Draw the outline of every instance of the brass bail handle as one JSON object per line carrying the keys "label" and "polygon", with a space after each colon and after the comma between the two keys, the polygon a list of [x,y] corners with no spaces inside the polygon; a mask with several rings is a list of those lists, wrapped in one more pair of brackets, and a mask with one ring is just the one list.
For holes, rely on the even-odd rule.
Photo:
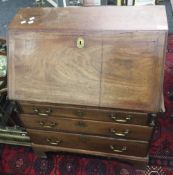
{"label": "brass bail handle", "polygon": [[50,114],[52,111],[50,108],[43,112],[39,111],[41,110],[36,107],[33,108],[34,113],[40,116],[46,116],[50,115]]}
{"label": "brass bail handle", "polygon": [[78,37],[77,40],[77,47],[79,48],[83,48],[85,45],[84,39],[82,37]]}
{"label": "brass bail handle", "polygon": [[110,132],[116,136],[122,137],[126,137],[129,133],[129,130],[127,128],[125,131],[121,132],[116,132],[116,130],[112,128],[110,131],[112,131]]}
{"label": "brass bail handle", "polygon": [[110,114],[111,119],[116,122],[121,123],[127,123],[132,119],[130,115],[123,118],[120,118],[118,117],[114,114]]}
{"label": "brass bail handle", "polygon": [[39,122],[40,126],[41,126],[45,128],[53,128],[57,126],[57,123],[55,122],[51,122],[47,124],[45,122],[41,121]]}
{"label": "brass bail handle", "polygon": [[51,145],[57,146],[63,141],[61,140],[52,140],[48,138],[47,139],[47,143]]}
{"label": "brass bail handle", "polygon": [[110,145],[110,149],[114,152],[118,153],[122,153],[126,151],[127,151],[127,147],[125,146],[121,147],[123,148],[117,149],[114,147],[116,146]]}

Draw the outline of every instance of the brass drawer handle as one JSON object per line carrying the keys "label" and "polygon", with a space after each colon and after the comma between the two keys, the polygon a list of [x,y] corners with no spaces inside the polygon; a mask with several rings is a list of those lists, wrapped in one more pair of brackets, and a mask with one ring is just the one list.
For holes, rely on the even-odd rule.
{"label": "brass drawer handle", "polygon": [[114,149],[116,148],[112,145],[110,145],[110,149],[114,152],[118,153],[122,153],[126,151],[127,151],[127,147],[125,146],[124,146],[120,149]]}
{"label": "brass drawer handle", "polygon": [[112,132],[110,133],[112,133],[116,136],[125,137],[129,134],[129,130],[127,129],[123,132],[116,132],[116,130],[112,128],[110,131]]}
{"label": "brass drawer handle", "polygon": [[115,121],[115,122],[122,123],[127,123],[128,122],[132,119],[131,116],[125,117],[125,119],[119,118],[114,115],[116,114],[110,114],[111,119]]}
{"label": "brass drawer handle", "polygon": [[48,144],[56,146],[60,144],[62,141],[60,140],[52,141],[51,139],[47,138],[47,140]]}
{"label": "brass drawer handle", "polygon": [[57,123],[56,122],[52,122],[47,124],[45,122],[41,121],[39,122],[40,126],[41,126],[45,128],[50,128],[50,129],[55,127],[56,125],[57,127]]}
{"label": "brass drawer handle", "polygon": [[50,114],[52,111],[50,108],[45,111],[46,112],[41,112],[38,108],[34,107],[33,109],[34,113],[35,113],[40,116],[46,116],[50,115]]}

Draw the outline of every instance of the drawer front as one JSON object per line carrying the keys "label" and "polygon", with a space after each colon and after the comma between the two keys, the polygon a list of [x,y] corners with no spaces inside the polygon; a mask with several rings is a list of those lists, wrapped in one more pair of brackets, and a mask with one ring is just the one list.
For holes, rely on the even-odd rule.
{"label": "drawer front", "polygon": [[30,114],[35,114],[41,116],[58,116],[71,118],[86,119],[101,121],[105,121],[119,123],[127,124],[144,125],[148,125],[148,123],[149,119],[147,114],[145,113],[131,112],[127,112],[112,110],[108,110],[91,108],[79,107],[59,106],[50,105],[40,104],[20,103],[21,113]]}
{"label": "drawer front", "polygon": [[123,124],[118,124],[110,122],[95,121],[79,119],[71,119],[56,117],[45,117],[35,116],[24,114],[20,117],[22,121],[26,128],[40,129],[56,131],[63,131],[77,133],[83,133],[87,134],[105,136],[119,138],[127,138],[131,139],[144,140],[148,141],[151,137],[152,132],[153,128],[152,127]]}
{"label": "drawer front", "polygon": [[113,160],[110,158],[115,158],[116,160],[120,160],[122,162],[126,163],[130,164],[129,163],[135,166],[135,168],[140,169],[145,169],[148,164],[148,156],[144,157],[137,157],[132,155],[132,156],[112,153],[105,153],[96,151],[84,150],[76,149],[61,147],[51,146],[47,145],[43,145],[32,143],[32,147],[36,153],[48,152],[59,152],[63,151],[64,152],[68,152],[78,154],[76,153],[84,155],[85,154],[90,155],[94,156],[93,155],[106,158],[109,158],[109,160]]}
{"label": "drawer front", "polygon": [[85,150],[96,151],[106,153],[113,153],[126,155],[141,156],[146,156],[148,149],[148,142],[140,142],[124,140],[119,140],[112,138],[99,137],[95,136],[91,136],[79,134],[73,134],[58,132],[35,130],[27,129],[28,132],[30,136],[33,143],[44,145],[49,145],[59,147],[71,148],[76,149]]}

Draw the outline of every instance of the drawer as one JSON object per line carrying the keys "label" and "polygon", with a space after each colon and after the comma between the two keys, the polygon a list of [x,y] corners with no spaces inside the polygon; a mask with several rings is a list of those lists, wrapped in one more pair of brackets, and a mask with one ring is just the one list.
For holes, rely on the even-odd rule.
{"label": "drawer", "polygon": [[111,122],[97,121],[89,120],[77,119],[73,119],[48,116],[50,117],[44,117],[33,115],[22,114],[20,117],[22,121],[26,128],[41,129],[45,130],[59,131],[63,131],[77,133],[83,133],[92,135],[96,135],[112,137],[119,138],[125,138],[141,140],[146,140],[146,141],[150,140],[153,129],[152,127],[134,125],[124,124],[120,124]]}
{"label": "drawer", "polygon": [[71,148],[74,149],[96,151],[106,153],[129,155],[138,156],[146,156],[148,150],[148,146],[149,146],[148,142],[144,142],[131,141],[123,139],[108,138],[104,137],[92,136],[80,134],[74,134],[59,132],[44,131],[40,130],[35,130],[27,129],[28,133],[30,136],[33,143],[44,145],[49,145],[57,147]]}
{"label": "drawer", "polygon": [[133,165],[136,169],[145,170],[146,170],[146,166],[148,165],[148,156],[144,157],[139,157],[126,155],[111,153],[106,153],[95,151],[83,150],[77,149],[73,149],[62,147],[51,146],[47,145],[43,145],[32,143],[32,147],[35,153],[41,156],[44,155],[45,152],[68,152],[78,154],[82,154],[83,157],[84,155],[85,154],[95,156],[104,157],[104,159],[115,161],[119,160],[121,162],[126,163],[130,165]]}
{"label": "drawer", "polygon": [[105,121],[119,123],[123,123],[139,125],[148,125],[149,118],[147,114],[146,113],[134,112],[124,111],[120,111],[109,109],[98,108],[86,107],[69,106],[59,105],[49,105],[45,104],[29,103],[20,103],[20,107],[21,113],[30,114],[35,114],[41,116],[59,116],[71,118],[86,119],[101,121]]}

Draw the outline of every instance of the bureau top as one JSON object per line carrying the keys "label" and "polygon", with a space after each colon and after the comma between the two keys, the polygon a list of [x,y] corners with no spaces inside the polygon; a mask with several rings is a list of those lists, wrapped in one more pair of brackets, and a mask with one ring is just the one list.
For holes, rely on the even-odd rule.
{"label": "bureau top", "polygon": [[10,29],[19,30],[55,30],[60,32],[71,31],[106,31],[123,30],[127,31],[136,30],[168,30],[167,19],[166,14],[164,6],[124,6],[120,7],[116,6],[101,6],[99,7],[78,7],[56,8],[28,8],[20,9],[17,14],[12,21],[9,26],[9,31]]}

